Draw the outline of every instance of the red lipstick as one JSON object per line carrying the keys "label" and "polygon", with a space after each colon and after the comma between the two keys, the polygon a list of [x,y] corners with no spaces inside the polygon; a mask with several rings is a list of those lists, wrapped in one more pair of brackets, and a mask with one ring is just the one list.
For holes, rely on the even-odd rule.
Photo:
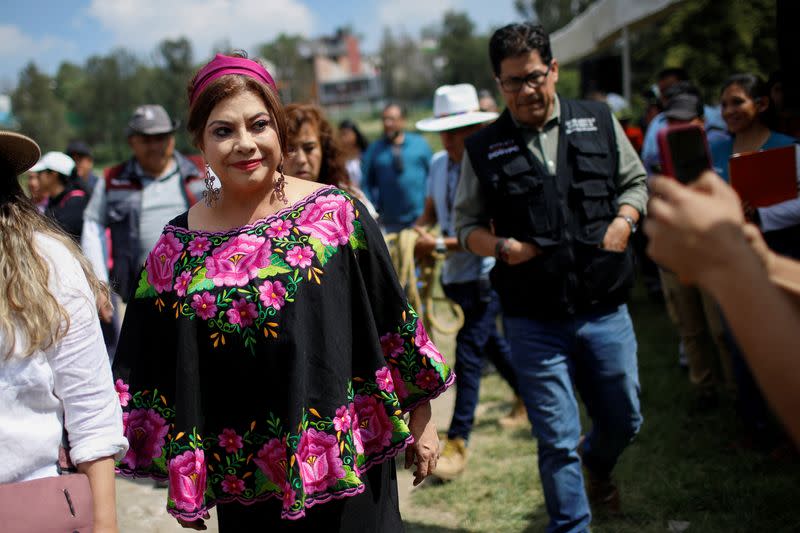
{"label": "red lipstick", "polygon": [[241,161],[233,164],[233,166],[243,171],[251,171],[261,166],[263,159],[253,159],[251,160]]}

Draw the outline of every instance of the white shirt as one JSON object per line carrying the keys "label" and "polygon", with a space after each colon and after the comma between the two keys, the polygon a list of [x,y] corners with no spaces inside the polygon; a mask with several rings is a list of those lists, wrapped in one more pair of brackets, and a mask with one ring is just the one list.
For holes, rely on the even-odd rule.
{"label": "white shirt", "polygon": [[[68,434],[72,462],[77,464],[109,456],[119,459],[127,450],[128,444],[123,434],[121,406],[113,383],[108,357],[100,328],[94,297],[78,261],[62,243],[46,235],[37,235],[35,241],[39,253],[47,260],[50,271],[49,289],[70,317],[69,330],[59,342],[45,351],[38,351],[28,357],[22,357],[21,329],[17,331],[17,340],[10,358],[0,357],[0,484],[57,475],[56,466],[64,419]],[[0,348],[5,352],[12,341],[0,332]]]}

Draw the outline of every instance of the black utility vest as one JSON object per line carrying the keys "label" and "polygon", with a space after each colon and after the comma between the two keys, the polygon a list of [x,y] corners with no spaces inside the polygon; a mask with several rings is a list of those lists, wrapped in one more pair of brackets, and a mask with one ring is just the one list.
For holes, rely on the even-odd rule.
{"label": "black utility vest", "polygon": [[584,313],[609,311],[624,302],[633,279],[633,259],[630,245],[623,253],[607,251],[600,248],[606,229],[618,212],[616,182],[618,158],[613,120],[606,103],[560,99],[560,120],[556,176],[551,175],[529,150],[506,108],[498,120],[466,139],[466,149],[477,176],[496,235],[535,244],[544,252],[530,261],[513,267],[499,260],[491,274],[492,284],[499,295],[506,314],[544,319],[557,319]]}

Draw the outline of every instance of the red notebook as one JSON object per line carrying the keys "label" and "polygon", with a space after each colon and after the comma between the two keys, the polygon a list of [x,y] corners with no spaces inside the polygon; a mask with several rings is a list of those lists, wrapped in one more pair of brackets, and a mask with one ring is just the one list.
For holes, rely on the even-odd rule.
{"label": "red notebook", "polygon": [[742,200],[747,202],[754,207],[765,207],[788,200],[798,198],[798,178],[800,174],[800,145],[794,145],[760,151],[737,154],[729,159],[729,173],[731,186],[736,190]]}

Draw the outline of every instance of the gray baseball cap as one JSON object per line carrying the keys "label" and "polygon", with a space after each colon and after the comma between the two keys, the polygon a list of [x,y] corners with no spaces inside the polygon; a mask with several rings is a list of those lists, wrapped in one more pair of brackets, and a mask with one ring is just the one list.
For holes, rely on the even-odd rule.
{"label": "gray baseball cap", "polygon": [[180,123],[176,120],[172,120],[163,106],[155,104],[146,104],[136,108],[128,123],[127,130],[127,136],[137,135],[157,135],[175,132]]}

